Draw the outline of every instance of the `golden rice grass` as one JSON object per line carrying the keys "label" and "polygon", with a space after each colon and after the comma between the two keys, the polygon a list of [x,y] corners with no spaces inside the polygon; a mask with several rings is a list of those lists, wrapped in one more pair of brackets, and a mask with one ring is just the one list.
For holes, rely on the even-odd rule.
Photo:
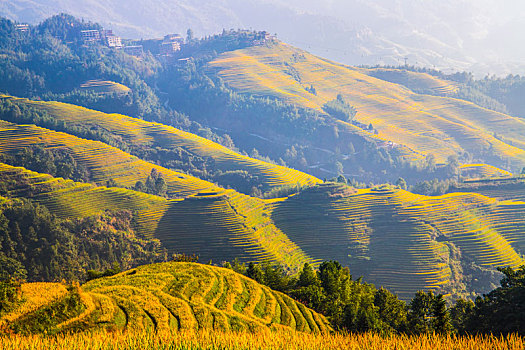
{"label": "golden rice grass", "polygon": [[170,331],[148,332],[95,332],[72,334],[64,334],[51,337],[41,335],[25,336],[8,335],[0,336],[0,347],[5,350],[45,349],[50,350],[101,350],[124,349],[136,350],[149,349],[170,349],[177,350],[202,349],[217,350],[221,349],[244,350],[258,349],[293,350],[338,350],[342,349],[363,350],[387,349],[420,350],[520,350],[525,349],[525,343],[522,337],[512,335],[499,337],[493,336],[446,336],[434,335],[412,336],[394,336],[384,337],[374,334],[338,334],[315,335],[298,332],[270,332],[254,333],[216,332],[208,330],[174,332]]}

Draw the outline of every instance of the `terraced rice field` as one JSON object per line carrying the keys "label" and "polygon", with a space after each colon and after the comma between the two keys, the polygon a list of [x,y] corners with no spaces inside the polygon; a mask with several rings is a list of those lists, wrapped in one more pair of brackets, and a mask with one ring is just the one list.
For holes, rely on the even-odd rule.
{"label": "terraced rice field", "polygon": [[370,76],[396,84],[402,85],[414,91],[421,91],[443,96],[453,96],[458,90],[458,85],[454,82],[441,79],[426,73],[421,73],[400,69],[376,68],[368,69],[362,68],[364,69],[359,69],[359,71]]}
{"label": "terraced rice field", "polygon": [[[240,92],[275,97],[290,103],[321,111],[321,107],[328,101],[335,99],[338,94],[343,95],[344,99],[358,111],[356,120],[367,125],[371,122],[380,134],[367,136],[375,139],[392,141],[413,150],[413,156],[434,154],[438,162],[445,162],[448,156],[460,154],[466,151],[473,155],[481,157],[488,152],[502,159],[509,159],[515,168],[525,165],[525,121],[510,116],[485,109],[471,103],[452,98],[417,94],[402,86],[369,76],[358,69],[334,63],[314,56],[285,44],[281,43],[268,47],[255,47],[223,53],[209,64],[210,70],[214,70],[229,86]],[[339,132],[359,132],[353,125],[340,121],[333,121],[338,123]],[[312,86],[316,89],[316,96],[305,89]],[[291,69],[295,70],[295,77],[286,73]],[[495,133],[502,137],[494,138]]]}
{"label": "terraced rice field", "polygon": [[220,190],[216,192],[203,192],[185,199],[171,200],[122,188],[109,188],[65,180],[0,163],[0,179],[9,185],[10,196],[32,198],[44,205],[53,213],[61,217],[84,217],[101,213],[106,210],[130,210],[134,212],[137,233],[143,237],[159,239],[170,252],[175,253],[197,254],[204,261],[230,261],[237,258],[247,261],[270,261],[282,264],[290,270],[295,271],[306,262],[315,263],[302,250],[274,225],[267,211],[268,202],[240,194],[232,190]]}
{"label": "terraced rice field", "polygon": [[465,164],[460,166],[460,176],[467,178],[478,178],[476,179],[488,178],[511,177],[513,174],[507,171],[490,165],[484,164]]}
{"label": "terraced rice field", "polygon": [[[177,263],[172,262],[142,266],[113,276],[90,281],[77,291],[84,306],[81,312],[66,320],[57,320],[49,333],[73,330],[77,327],[84,329],[110,327],[134,332],[146,330],[156,332],[175,330],[199,330],[236,331],[293,330],[309,333],[324,334],[331,331],[331,327],[325,318],[285,295],[271,290],[246,277],[228,269],[193,263]],[[46,308],[51,300],[35,309],[14,310],[17,317],[11,316],[8,322],[4,318],[0,319],[11,329],[24,329],[25,325],[34,322],[31,316],[33,312]],[[33,303],[31,294],[23,293],[28,303]],[[48,284],[49,288],[45,288],[45,284],[41,289],[55,288],[52,284]],[[65,298],[69,295],[58,296],[58,300]]]}
{"label": "terraced rice field", "polygon": [[119,94],[128,94],[131,90],[130,88],[122,84],[111,81],[97,80],[90,80],[80,85],[80,89],[97,93],[102,94],[116,93]]}
{"label": "terraced rice field", "polygon": [[449,243],[460,249],[462,254],[482,266],[489,267],[508,266],[517,267],[525,262],[519,254],[525,250],[525,206],[518,202],[502,202],[476,194],[460,193],[436,197],[419,196],[406,191],[390,189],[360,190],[354,194],[339,196],[337,186],[327,184],[309,190],[273,205],[272,218],[277,226],[308,255],[315,259],[335,259],[349,266],[355,276],[363,275],[366,280],[395,291],[404,299],[410,299],[416,291],[423,288],[435,290],[454,282],[451,272],[452,261]]}
{"label": "terraced rice field", "polygon": [[65,121],[68,125],[97,126],[101,127],[131,143],[138,146],[143,145],[168,149],[176,147],[180,147],[191,153],[204,158],[212,158],[218,168],[224,171],[239,170],[244,170],[253,175],[257,176],[259,180],[267,189],[287,185],[314,185],[323,181],[299,171],[265,162],[242,155],[216,143],[195,135],[163,124],[147,122],[143,120],[117,114],[108,114],[64,103],[34,101],[3,96],[15,103],[26,104],[38,109],[46,111],[57,119]]}
{"label": "terraced rice field", "polygon": [[165,198],[155,196],[122,188],[110,188],[95,186],[91,184],[80,183],[53,177],[49,175],[30,171],[20,167],[13,167],[0,162],[0,179],[7,184],[11,196],[31,198],[44,205],[54,214],[63,218],[94,216],[106,210],[129,210],[137,212],[137,232],[144,237],[151,237],[156,230],[158,222],[168,209],[169,203]]}
{"label": "terraced rice field", "polygon": [[6,122],[0,120],[0,153],[15,154],[25,148],[33,146],[39,146],[50,149],[60,148],[69,150],[77,162],[86,166],[97,183],[103,185],[112,178],[120,187],[133,187],[139,179],[143,183],[154,168],[165,177],[168,188],[168,194],[172,197],[185,197],[203,191],[215,191],[221,189],[209,182],[181,173],[170,170],[144,161],[121,150],[107,145],[101,142],[82,139],[65,133],[57,132],[31,125],[18,125]]}
{"label": "terraced rice field", "polygon": [[467,180],[456,188],[453,190],[465,192],[474,192],[503,201],[512,201],[525,202],[525,178],[513,178],[505,177],[503,178],[482,179],[474,180]]}

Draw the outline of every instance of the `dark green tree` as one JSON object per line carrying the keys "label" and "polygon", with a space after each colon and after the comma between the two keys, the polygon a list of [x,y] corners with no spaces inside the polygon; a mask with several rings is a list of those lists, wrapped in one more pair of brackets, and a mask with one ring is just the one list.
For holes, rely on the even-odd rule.
{"label": "dark green tree", "polygon": [[502,334],[517,333],[521,335],[525,335],[525,265],[515,270],[509,267],[497,269],[505,275],[500,282],[501,286],[482,297],[476,298],[473,312],[469,320],[469,331],[475,333],[487,333]]}
{"label": "dark green tree", "polygon": [[259,264],[255,264],[252,262],[250,262],[246,271],[246,276],[260,283],[264,283],[264,273],[261,268]]}

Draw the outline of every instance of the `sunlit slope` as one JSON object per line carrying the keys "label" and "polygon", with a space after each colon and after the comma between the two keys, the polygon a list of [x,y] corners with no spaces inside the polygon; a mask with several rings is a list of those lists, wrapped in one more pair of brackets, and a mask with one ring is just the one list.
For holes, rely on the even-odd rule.
{"label": "sunlit slope", "polygon": [[165,148],[180,147],[191,153],[205,158],[209,157],[213,159],[218,168],[224,171],[233,170],[244,170],[257,176],[259,180],[267,189],[286,185],[313,185],[322,181],[302,172],[242,155],[216,143],[190,133],[168,126],[118,114],[107,114],[73,105],[56,102],[45,102],[14,98],[3,96],[15,103],[22,103],[46,111],[56,119],[66,121],[68,125],[99,126],[120,137],[138,146],[145,145],[152,147],[161,147]]}
{"label": "sunlit slope", "polygon": [[390,288],[408,300],[414,292],[423,288],[438,289],[454,282],[452,273],[453,257],[449,243],[460,249],[461,253],[479,265],[487,267],[510,266],[516,267],[524,262],[519,254],[525,252],[525,203],[501,202],[476,194],[453,194],[437,197],[419,196],[406,191],[393,189],[361,190],[351,194],[342,186],[328,184],[315,187],[274,205],[272,217],[276,225],[313,258],[338,260],[349,266],[355,276],[363,275],[367,281]]}
{"label": "sunlit slope", "polygon": [[525,177],[517,178],[502,177],[502,178],[471,180],[467,180],[456,187],[454,190],[466,192],[474,192],[503,201],[508,200],[525,202]]}
{"label": "sunlit slope", "polygon": [[[514,166],[525,165],[525,121],[479,107],[469,102],[451,98],[426,95],[419,95],[400,85],[381,80],[362,73],[357,69],[327,61],[285,44],[279,43],[271,46],[260,46],[224,53],[208,65],[231,87],[242,92],[275,97],[294,104],[320,110],[325,103],[336,98],[337,94],[341,94],[348,103],[357,109],[357,121],[366,124],[372,123],[379,133],[376,137],[404,145],[415,151],[424,154],[433,153],[439,161],[445,161],[449,155],[458,154],[466,151],[477,157],[488,158],[509,159]],[[356,132],[355,127],[342,121],[337,121],[339,129]],[[314,86],[316,91],[315,95],[305,89]]]}
{"label": "sunlit slope", "polygon": [[86,166],[97,183],[104,185],[108,180],[112,179],[121,187],[133,187],[139,180],[144,182],[154,168],[165,177],[168,188],[168,194],[177,197],[184,197],[205,190],[218,190],[219,188],[213,184],[188,175],[177,172],[146,162],[116,148],[107,145],[101,142],[82,139],[65,133],[57,132],[31,125],[18,125],[6,122],[0,121],[0,153],[16,154],[24,148],[34,146],[40,146],[51,149],[56,148],[68,149],[77,162]]}
{"label": "sunlit slope", "polygon": [[15,167],[0,163],[0,179],[10,196],[33,199],[45,206],[54,214],[63,218],[94,216],[106,210],[130,210],[136,213],[137,218],[136,227],[138,233],[142,236],[153,237],[152,233],[156,230],[159,220],[168,208],[168,200],[164,198],[121,188],[97,186],[90,184],[76,182],[52,177],[51,175],[34,172],[21,167]]}
{"label": "sunlit slope", "polygon": [[362,68],[358,70],[365,74],[393,83],[402,85],[414,91],[418,91],[428,93],[445,96],[452,95],[458,91],[458,87],[456,83],[451,81],[443,80],[426,73],[422,73],[401,69],[375,68],[368,69]]}
{"label": "sunlit slope", "polygon": [[460,166],[459,170],[462,177],[467,178],[475,178],[480,179],[484,178],[507,177],[511,177],[512,173],[496,167],[485,164],[465,164]]}
{"label": "sunlit slope", "polygon": [[[145,330],[155,331],[168,330],[208,329],[226,331],[236,330],[261,331],[272,329],[288,329],[311,333],[326,333],[331,331],[331,327],[325,318],[285,295],[271,290],[246,277],[227,269],[192,263],[172,263],[166,263],[142,266],[113,276],[90,281],[81,287],[49,299],[37,308],[24,308],[25,303],[36,304],[32,299],[39,298],[26,291],[36,288],[31,284],[23,286],[23,295],[24,301],[19,308],[9,315],[9,323],[2,319],[10,329],[23,333],[33,331],[40,320],[35,314],[45,314],[54,306],[62,306],[61,312],[52,313],[47,320],[49,333],[79,329],[102,328],[124,329],[130,331]],[[49,294],[56,286],[50,283],[37,285],[44,295]],[[82,307],[73,311],[67,298],[79,300]]]}
{"label": "sunlit slope", "polygon": [[112,93],[121,94],[126,94],[132,90],[126,86],[122,84],[111,81],[95,80],[90,80],[80,85],[80,89],[86,91],[102,94],[108,94]]}
{"label": "sunlit slope", "polygon": [[203,192],[182,200],[170,200],[160,197],[120,188],[109,188],[80,183],[30,171],[20,167],[14,167],[0,163],[0,181],[4,183],[11,196],[31,198],[46,206],[52,213],[61,217],[84,217],[98,214],[106,210],[129,210],[133,212],[137,233],[142,237],[159,239],[171,253],[197,254],[203,261],[230,261],[236,258],[246,261],[270,261],[283,265],[291,270],[296,270],[306,262],[315,263],[302,250],[276,227],[270,218],[268,206],[276,201],[265,201],[240,194],[232,190],[220,190],[216,192]]}

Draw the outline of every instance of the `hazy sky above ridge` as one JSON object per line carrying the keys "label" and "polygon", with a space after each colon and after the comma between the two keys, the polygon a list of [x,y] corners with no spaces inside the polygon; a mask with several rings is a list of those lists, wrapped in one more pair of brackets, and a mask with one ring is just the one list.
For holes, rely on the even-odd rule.
{"label": "hazy sky above ridge", "polygon": [[525,45],[521,44],[525,28],[525,1],[518,0],[336,0],[109,0],[0,0],[0,14],[19,21],[35,23],[51,15],[61,12],[67,12],[79,17],[99,22],[126,37],[142,38],[159,36],[169,32],[184,32],[191,27],[198,36],[220,32],[224,28],[253,28],[277,33],[279,38],[319,55],[348,64],[401,64],[407,56],[410,64],[439,68],[446,71],[461,70],[471,70],[481,75],[489,73],[506,74],[510,72],[525,74]]}

